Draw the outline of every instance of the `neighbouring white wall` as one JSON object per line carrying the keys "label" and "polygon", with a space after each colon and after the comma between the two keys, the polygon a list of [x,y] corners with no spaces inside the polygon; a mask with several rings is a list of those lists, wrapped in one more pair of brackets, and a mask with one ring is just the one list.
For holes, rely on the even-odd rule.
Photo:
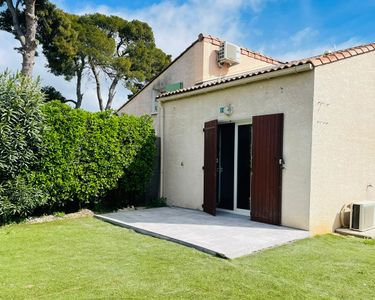
{"label": "neighbouring white wall", "polygon": [[311,231],[316,234],[330,232],[340,226],[339,215],[340,210],[344,204],[362,200],[375,200],[375,53],[372,52],[315,68],[315,85],[313,122],[311,186],[310,221]]}
{"label": "neighbouring white wall", "polygon": [[284,158],[286,163],[282,180],[282,224],[287,226],[304,229],[309,229],[310,165],[312,122],[313,83],[313,71],[298,74],[281,77],[270,80],[266,80],[218,91],[172,101],[168,101],[163,104],[164,110],[164,153],[163,157],[164,165],[164,195],[168,200],[168,204],[183,207],[195,209],[202,209],[203,197],[203,171],[204,139],[203,128],[204,122],[218,118],[218,107],[229,104],[234,106],[234,112],[230,120],[250,120],[251,116],[276,113],[284,113]]}

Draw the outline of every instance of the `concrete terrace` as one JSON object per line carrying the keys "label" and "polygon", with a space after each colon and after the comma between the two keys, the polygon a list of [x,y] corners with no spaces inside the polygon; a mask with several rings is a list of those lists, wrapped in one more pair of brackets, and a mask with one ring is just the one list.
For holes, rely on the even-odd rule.
{"label": "concrete terrace", "polygon": [[110,223],[130,229],[140,233],[178,243],[220,257],[231,259],[250,254],[258,251],[288,243],[297,240],[309,237],[309,232],[280,226],[272,225],[250,221],[248,217],[219,211],[216,216],[212,216],[200,211],[173,207],[165,207],[160,208],[144,209],[132,211],[110,213],[94,216],[97,218]]}

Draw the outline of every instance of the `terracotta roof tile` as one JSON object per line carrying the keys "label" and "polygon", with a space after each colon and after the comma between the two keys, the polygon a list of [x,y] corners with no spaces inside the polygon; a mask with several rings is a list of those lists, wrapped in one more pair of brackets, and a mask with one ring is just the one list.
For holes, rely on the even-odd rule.
{"label": "terracotta roof tile", "polygon": [[214,79],[194,86],[188,87],[171,92],[167,92],[157,96],[157,99],[167,97],[172,95],[179,94],[202,89],[222,84],[242,79],[256,76],[281,70],[290,68],[295,67],[306,64],[310,64],[312,69],[313,67],[311,61],[306,61],[306,63],[299,62],[289,63],[283,63],[260,69],[255,70],[250,72],[231,76],[223,78]]}
{"label": "terracotta roof tile", "polygon": [[315,66],[319,66],[323,64],[322,60],[320,59],[316,59],[312,61],[312,64]]}
{"label": "terracotta roof tile", "polygon": [[344,54],[344,52],[338,52],[337,51],[336,56],[338,59],[338,60],[345,59],[346,58]]}
{"label": "terracotta roof tile", "polygon": [[363,50],[371,51],[370,50],[370,45],[365,45],[363,48]]}
{"label": "terracotta roof tile", "polygon": [[323,64],[331,62],[331,61],[328,56],[323,56],[319,58],[322,63]]}
{"label": "terracotta roof tile", "polygon": [[335,55],[338,60],[345,58],[344,54],[341,52],[337,52]]}
{"label": "terracotta roof tile", "polygon": [[304,59],[295,61],[293,62],[303,62],[310,61],[315,67],[321,65],[330,63],[351,57],[363,54],[375,50],[375,43],[368,43],[370,44],[356,46],[351,48],[335,51],[334,52],[320,55]]}
{"label": "terracotta roof tile", "polygon": [[331,53],[326,56],[331,60],[329,61],[333,62],[337,60],[336,53]]}

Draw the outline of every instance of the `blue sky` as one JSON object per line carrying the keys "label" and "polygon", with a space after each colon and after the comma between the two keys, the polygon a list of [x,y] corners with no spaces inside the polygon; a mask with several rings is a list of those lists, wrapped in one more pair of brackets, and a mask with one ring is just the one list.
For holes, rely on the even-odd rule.
{"label": "blue sky", "polygon": [[[328,50],[345,48],[364,43],[375,42],[375,1],[358,0],[326,1],[314,0],[295,1],[281,0],[208,0],[202,1],[194,0],[184,1],[178,0],[150,1],[90,0],[75,1],[71,0],[58,0],[53,2],[58,6],[69,12],[80,14],[98,12],[117,15],[127,19],[138,19],[148,22],[154,30],[157,46],[175,57],[195,40],[200,32],[211,34],[237,44],[275,57],[282,60],[291,60],[318,54]],[[12,48],[18,45],[9,34],[0,33],[1,46],[0,51],[0,70],[6,68],[14,70],[19,68],[21,58]],[[62,78],[57,78],[51,74],[43,67],[46,59],[39,57],[35,71],[36,75],[40,75],[43,83],[54,85],[69,97],[74,97],[74,83],[67,84]],[[97,106],[92,79],[87,79],[85,85],[85,95],[84,99],[85,107],[90,110],[97,110]],[[117,94],[115,100],[115,107],[121,105],[126,99],[126,89],[120,89]]]}

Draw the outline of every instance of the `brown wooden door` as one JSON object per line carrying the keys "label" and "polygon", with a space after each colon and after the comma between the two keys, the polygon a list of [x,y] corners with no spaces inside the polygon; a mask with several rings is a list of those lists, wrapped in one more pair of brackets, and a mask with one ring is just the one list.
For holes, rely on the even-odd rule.
{"label": "brown wooden door", "polygon": [[279,225],[281,224],[281,182],[282,160],[283,126],[283,114],[273,114],[253,117],[252,130],[253,128],[252,157],[251,195],[251,219],[255,221]]}
{"label": "brown wooden door", "polygon": [[204,126],[204,193],[203,210],[207,213],[214,215],[216,214],[217,186],[216,188],[217,180],[216,182],[217,160],[217,141],[218,121],[214,120],[205,123]]}

